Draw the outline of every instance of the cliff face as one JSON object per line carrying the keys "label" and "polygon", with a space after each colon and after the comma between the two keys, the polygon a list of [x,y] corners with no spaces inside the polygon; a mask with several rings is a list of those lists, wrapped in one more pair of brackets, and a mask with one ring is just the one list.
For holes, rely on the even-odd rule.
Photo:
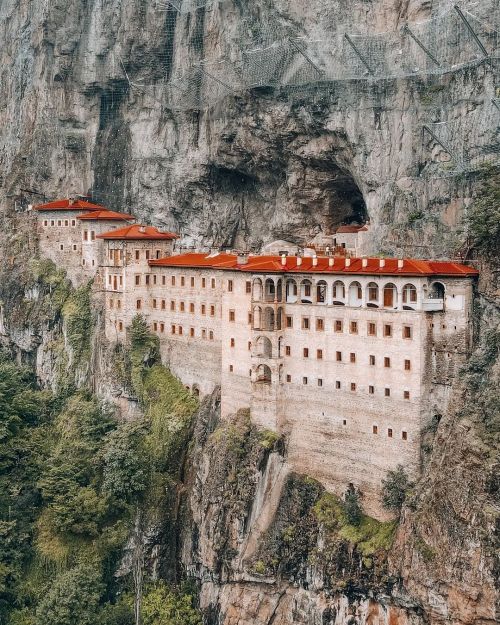
{"label": "cliff face", "polygon": [[[160,78],[185,72],[193,61],[237,54],[264,36],[251,30],[256,19],[280,37],[333,33],[346,19],[361,32],[383,32],[426,17],[441,7],[417,0],[338,1],[258,0],[250,4],[227,0],[190,14],[141,2],[5,0],[0,7],[0,211],[3,218],[0,249],[5,262],[0,279],[0,334],[36,366],[40,379],[49,386],[61,375],[60,355],[72,353],[61,311],[50,308],[45,298],[63,284],[37,280],[22,291],[23,264],[36,249],[32,240],[26,247],[30,227],[12,212],[40,199],[33,191],[52,197],[88,191],[112,208],[132,210],[137,216],[182,233],[185,242],[246,247],[282,237],[305,242],[347,219],[370,219],[373,226],[372,251],[442,257],[457,247],[456,231],[464,210],[476,193],[473,177],[418,176],[441,150],[422,138],[422,124],[473,112],[495,91],[495,62],[429,78],[389,79],[368,86],[358,80],[338,81],[328,90],[299,90],[292,97],[284,89],[260,88],[229,95],[206,110],[186,110],[193,91],[177,89],[176,111],[169,107]],[[200,414],[186,484],[186,526],[180,538],[185,571],[199,580],[208,625],[353,624],[413,625],[446,623],[490,625],[500,619],[498,544],[498,398],[492,393],[498,374],[497,306],[485,297],[480,302],[480,343],[456,393],[452,408],[424,438],[424,474],[406,508],[392,548],[379,531],[375,550],[364,541],[331,522],[336,513],[316,485],[289,474],[282,442],[268,439],[237,421],[232,432],[217,431],[217,399]],[[99,341],[92,342],[91,368],[78,374],[105,397],[112,398],[109,358]],[[472,129],[461,128],[463,137],[472,136]],[[155,88],[136,88],[156,80]],[[208,94],[206,82],[196,88]]]}

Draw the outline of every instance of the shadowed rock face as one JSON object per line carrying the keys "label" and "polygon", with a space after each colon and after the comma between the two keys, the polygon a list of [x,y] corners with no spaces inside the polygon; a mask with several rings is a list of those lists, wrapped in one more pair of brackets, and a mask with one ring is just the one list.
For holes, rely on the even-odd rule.
{"label": "shadowed rock face", "polygon": [[[192,14],[156,10],[153,2],[108,2],[4,0],[0,10],[1,68],[0,165],[1,174],[0,205],[6,211],[15,197],[26,204],[40,198],[20,189],[37,191],[50,197],[88,191],[114,209],[133,210],[139,217],[181,232],[186,243],[223,244],[255,248],[279,236],[304,243],[346,221],[370,219],[373,226],[372,252],[395,251],[422,256],[441,255],[455,248],[452,233],[472,192],[464,182],[451,178],[417,178],[432,156],[429,144],[422,145],[422,124],[450,111],[457,115],[478,105],[478,95],[492,84],[493,66],[482,66],[442,78],[389,80],[367,86],[356,80],[333,84],[327,97],[323,91],[296,93],[291,100],[285,92],[262,88],[231,95],[207,111],[173,111],[166,106],[165,91],[157,81],[185,70],[193,61],[237,54],[259,39],[266,27],[280,35],[319,35],[334,31],[347,21],[366,33],[398,28],[408,19],[422,19],[430,13],[428,3],[379,0],[368,7],[365,2],[294,1],[241,3],[227,0]],[[188,107],[193,95],[210,93],[210,78],[178,95],[177,101]],[[128,79],[134,84],[157,84],[156,88],[129,87]]]}

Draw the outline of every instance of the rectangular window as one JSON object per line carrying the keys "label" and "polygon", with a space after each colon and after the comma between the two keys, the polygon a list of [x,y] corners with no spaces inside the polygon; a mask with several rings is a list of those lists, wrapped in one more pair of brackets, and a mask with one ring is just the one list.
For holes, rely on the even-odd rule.
{"label": "rectangular window", "polygon": [[341,320],[335,320],[334,327],[335,332],[342,332],[343,330],[343,324]]}
{"label": "rectangular window", "polygon": [[164,323],[160,323],[160,332],[163,333],[164,333],[165,329],[165,325]]}
{"label": "rectangular window", "polygon": [[202,315],[206,315],[206,306],[207,305],[203,304],[201,306],[201,313]]}
{"label": "rectangular window", "polygon": [[214,339],[214,335],[213,331],[210,331],[209,334],[209,339],[212,340]]}
{"label": "rectangular window", "polygon": [[157,276],[155,273],[153,276],[153,284],[156,285],[157,283]]}
{"label": "rectangular window", "polygon": [[57,223],[58,227],[61,227],[62,225],[62,221],[60,220],[59,219]]}
{"label": "rectangular window", "polygon": [[402,431],[402,440],[407,440],[408,436],[406,431]]}
{"label": "rectangular window", "polygon": [[155,322],[153,324],[153,331],[157,332],[158,330],[158,324],[159,323]]}
{"label": "rectangular window", "polygon": [[341,389],[341,382],[337,380],[335,384],[336,389]]}
{"label": "rectangular window", "polygon": [[119,321],[118,323],[118,327],[119,331],[123,331],[123,322]]}
{"label": "rectangular window", "polygon": [[234,322],[235,320],[235,312],[234,310],[230,310],[229,313],[229,320],[230,322]]}
{"label": "rectangular window", "polygon": [[48,225],[48,220],[44,220],[43,224],[44,222],[44,227],[47,227]]}
{"label": "rectangular window", "polygon": [[356,383],[351,382],[350,386],[350,390],[353,392],[356,391]]}
{"label": "rectangular window", "polygon": [[248,314],[248,324],[251,325],[252,323],[252,314],[250,311]]}
{"label": "rectangular window", "polygon": [[121,288],[123,285],[123,277],[121,274],[119,277],[119,284]]}
{"label": "rectangular window", "polygon": [[110,298],[109,303],[110,308],[114,308],[114,301],[115,300],[111,299]]}
{"label": "rectangular window", "polygon": [[409,400],[410,398],[410,392],[408,391],[404,391],[404,398],[405,400]]}
{"label": "rectangular window", "polygon": [[342,352],[338,351],[336,353],[336,360],[337,362],[341,362],[342,360]]}
{"label": "rectangular window", "polygon": [[76,220],[73,219],[71,222],[71,224],[73,227],[76,226]]}
{"label": "rectangular window", "polygon": [[229,365],[229,372],[233,372],[233,365],[231,365],[233,364]]}
{"label": "rectangular window", "polygon": [[171,300],[170,303],[170,309],[171,311],[175,311],[176,307],[176,304],[174,300]]}
{"label": "rectangular window", "polygon": [[316,321],[316,330],[319,331],[323,331],[324,329],[324,319],[320,318],[317,318]]}
{"label": "rectangular window", "polygon": [[161,257],[161,252],[160,250],[156,250],[156,259],[160,259]]}
{"label": "rectangular window", "polygon": [[236,339],[232,338],[230,340],[230,347],[233,348],[235,347],[235,340]]}
{"label": "rectangular window", "polygon": [[206,329],[203,328],[202,331],[202,339],[206,339]]}
{"label": "rectangular window", "polygon": [[289,328],[293,328],[293,317],[291,316],[286,316],[286,327]]}
{"label": "rectangular window", "polygon": [[195,313],[195,307],[194,303],[190,303],[189,306],[189,312],[193,314]]}
{"label": "rectangular window", "polygon": [[378,427],[377,425],[373,425],[372,428],[372,433],[374,434],[378,434]]}
{"label": "rectangular window", "polygon": [[233,292],[233,280],[228,280],[227,284],[228,292]]}
{"label": "rectangular window", "polygon": [[174,335],[176,334],[176,327],[175,325],[171,325],[171,334]]}
{"label": "rectangular window", "polygon": [[88,232],[89,231],[85,230],[83,232],[83,240],[86,241],[88,240]]}
{"label": "rectangular window", "polygon": [[121,301],[119,298],[117,301],[117,308],[120,309],[121,309]]}
{"label": "rectangular window", "polygon": [[75,243],[73,246],[73,251],[77,251],[77,246]]}
{"label": "rectangular window", "polygon": [[323,350],[321,349],[317,349],[317,359],[323,359]]}
{"label": "rectangular window", "polygon": [[162,286],[165,286],[166,284],[166,276],[162,276]]}
{"label": "rectangular window", "polygon": [[183,327],[181,326],[179,326],[179,335],[183,335]]}
{"label": "rectangular window", "polygon": [[55,221],[53,220],[51,220],[50,225],[53,227],[55,225]]}
{"label": "rectangular window", "polygon": [[368,322],[367,331],[368,336],[376,336],[376,323],[372,322]]}
{"label": "rectangular window", "polygon": [[376,362],[376,358],[375,355],[369,355],[369,363],[371,366],[375,366]]}
{"label": "rectangular window", "polygon": [[285,345],[285,355],[287,356],[291,356],[291,347],[287,345],[286,347]]}
{"label": "rectangular window", "polygon": [[190,285],[191,287],[195,287],[195,279],[196,278],[192,277],[190,279]]}
{"label": "rectangular window", "polygon": [[308,379],[307,377],[303,377],[303,384],[306,385],[308,384]]}
{"label": "rectangular window", "polygon": [[384,392],[385,397],[390,397],[391,391],[390,393],[390,388],[386,388],[385,387]]}
{"label": "rectangular window", "polygon": [[162,310],[166,310],[166,300],[161,300],[161,308]]}
{"label": "rectangular window", "polygon": [[146,260],[149,260],[150,258],[150,251],[148,250],[145,251],[145,256]]}
{"label": "rectangular window", "polygon": [[410,326],[405,326],[407,325],[403,326],[403,338],[407,339],[411,339],[412,337],[412,327]]}
{"label": "rectangular window", "polygon": [[252,345],[251,341],[250,340],[248,343],[248,349],[250,352]]}
{"label": "rectangular window", "polygon": [[309,330],[310,326],[310,321],[309,317],[303,317],[302,320],[302,329]]}
{"label": "rectangular window", "polygon": [[215,306],[211,305],[210,308],[210,316],[215,316]]}
{"label": "rectangular window", "polygon": [[190,329],[190,336],[191,338],[195,337],[195,330],[192,326]]}
{"label": "rectangular window", "polygon": [[286,376],[286,380],[289,384],[291,381],[291,375],[287,374]]}
{"label": "rectangular window", "polygon": [[392,325],[388,324],[384,324],[384,337],[392,337]]}
{"label": "rectangular window", "polygon": [[135,285],[138,286],[140,285],[140,275],[136,275],[135,278]]}
{"label": "rectangular window", "polygon": [[350,361],[351,363],[355,363],[356,361],[356,354],[354,353],[350,353]]}
{"label": "rectangular window", "polygon": [[308,358],[309,356],[309,349],[307,348],[303,348],[303,356],[304,358]]}
{"label": "rectangular window", "polygon": [[391,438],[393,437],[393,432],[392,428],[388,428],[388,437]]}
{"label": "rectangular window", "polygon": [[109,259],[112,260],[113,260],[113,255],[114,257],[113,251],[111,248],[109,251]]}
{"label": "rectangular window", "polygon": [[150,284],[150,275],[146,275],[145,278],[145,282],[146,286],[149,286]]}
{"label": "rectangular window", "polygon": [[175,286],[176,284],[176,278],[175,276],[171,276],[171,286]]}
{"label": "rectangular window", "polygon": [[69,226],[69,221],[67,220],[64,221],[64,226],[67,227]]}
{"label": "rectangular window", "polygon": [[202,278],[202,288],[206,288],[206,278]]}
{"label": "rectangular window", "polygon": [[135,250],[135,260],[140,260],[140,250]]}
{"label": "rectangular window", "polygon": [[252,286],[250,281],[246,281],[245,288],[246,294],[250,294],[252,290]]}
{"label": "rectangular window", "polygon": [[411,361],[409,359],[405,359],[404,364],[404,368],[406,371],[410,371],[411,369]]}
{"label": "rectangular window", "polygon": [[156,309],[157,307],[157,300],[155,299],[153,299],[153,308]]}
{"label": "rectangular window", "polygon": [[185,310],[185,304],[182,300],[180,303],[180,312],[184,312]]}
{"label": "rectangular window", "polygon": [[95,241],[95,231],[91,231],[91,241]]}
{"label": "rectangular window", "polygon": [[371,385],[369,387],[369,394],[374,394],[374,387],[375,386]]}
{"label": "rectangular window", "polygon": [[138,299],[136,302],[136,309],[139,310],[142,308],[142,300]]}
{"label": "rectangular window", "polygon": [[347,424],[347,420],[344,419],[343,421],[343,425],[346,426]]}
{"label": "rectangular window", "polygon": [[181,276],[180,283],[181,287],[184,287],[185,285],[185,277],[183,276]]}
{"label": "rectangular window", "polygon": [[358,325],[357,321],[351,321],[350,324],[350,333],[353,334],[357,334],[358,332]]}
{"label": "rectangular window", "polygon": [[389,357],[384,357],[384,367],[386,368],[390,368],[391,366],[391,362]]}
{"label": "rectangular window", "polygon": [[320,378],[318,378],[318,386],[321,387],[323,386],[323,380]]}
{"label": "rectangular window", "polygon": [[211,281],[211,288],[214,289],[216,288],[216,282],[215,278],[212,278]]}

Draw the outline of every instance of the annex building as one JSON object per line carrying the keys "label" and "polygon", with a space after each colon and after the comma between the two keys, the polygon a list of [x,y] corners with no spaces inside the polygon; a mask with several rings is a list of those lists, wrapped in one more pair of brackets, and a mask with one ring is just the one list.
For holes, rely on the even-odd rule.
{"label": "annex building", "polygon": [[67,248],[75,254],[64,256],[67,271],[81,279],[93,275],[104,300],[106,336],[110,343],[125,341],[134,315],[143,314],[160,340],[162,359],[195,394],[207,394],[220,384],[223,418],[241,408],[250,407],[252,422],[286,436],[289,462],[295,471],[315,477],[331,490],[341,495],[351,482],[362,491],[365,510],[380,517],[380,485],[388,470],[402,464],[411,476],[419,473],[421,432],[431,419],[445,410],[453,380],[471,350],[473,290],[478,271],[459,263],[410,259],[352,258],[345,256],[251,255],[219,252],[176,254],[173,245],[176,235],[133,223],[129,215],[109,216],[102,206],[75,217],[71,210],[51,215],[37,206],[41,253],[57,261]]}

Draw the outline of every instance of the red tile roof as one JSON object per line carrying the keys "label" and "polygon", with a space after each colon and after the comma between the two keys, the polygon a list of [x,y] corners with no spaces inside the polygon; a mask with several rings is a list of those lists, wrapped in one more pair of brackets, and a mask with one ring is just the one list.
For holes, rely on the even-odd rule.
{"label": "red tile roof", "polygon": [[178,235],[170,232],[160,232],[157,228],[150,226],[143,226],[139,224],[129,225],[129,226],[104,233],[96,236],[100,238],[108,240],[172,240],[178,238]]}
{"label": "red tile roof", "polygon": [[71,199],[67,198],[53,201],[51,202],[33,206],[34,210],[43,211],[65,210],[70,211],[74,210],[80,211],[85,210],[106,210],[104,206],[91,203],[85,200],[79,199]]}
{"label": "red tile roof", "polygon": [[[429,276],[437,275],[448,276],[469,276],[478,275],[478,271],[465,265],[449,261],[434,261],[414,259],[404,259],[402,268],[398,268],[398,259],[385,259],[385,265],[380,267],[379,258],[368,258],[366,267],[362,267],[362,258],[347,259],[343,257],[334,257],[334,266],[329,266],[329,257],[317,257],[317,263],[314,267],[312,257],[303,257],[301,265],[297,265],[297,257],[293,256],[286,257],[286,265],[282,265],[282,260],[280,256],[249,256],[246,264],[238,264],[238,257],[233,254],[206,254],[194,253],[168,257],[162,259],[149,261],[150,266],[226,269],[257,273],[302,273],[372,275],[386,275]],[[345,263],[350,260],[350,265]]]}
{"label": "red tile roof", "polygon": [[364,231],[368,230],[366,226],[346,225],[345,225],[338,227],[335,233],[337,234],[348,233],[358,233],[358,232],[363,230]]}
{"label": "red tile roof", "polygon": [[103,209],[105,210],[94,210],[90,212],[77,216],[77,219],[84,220],[111,221],[126,221],[135,220],[134,216],[109,210]]}

